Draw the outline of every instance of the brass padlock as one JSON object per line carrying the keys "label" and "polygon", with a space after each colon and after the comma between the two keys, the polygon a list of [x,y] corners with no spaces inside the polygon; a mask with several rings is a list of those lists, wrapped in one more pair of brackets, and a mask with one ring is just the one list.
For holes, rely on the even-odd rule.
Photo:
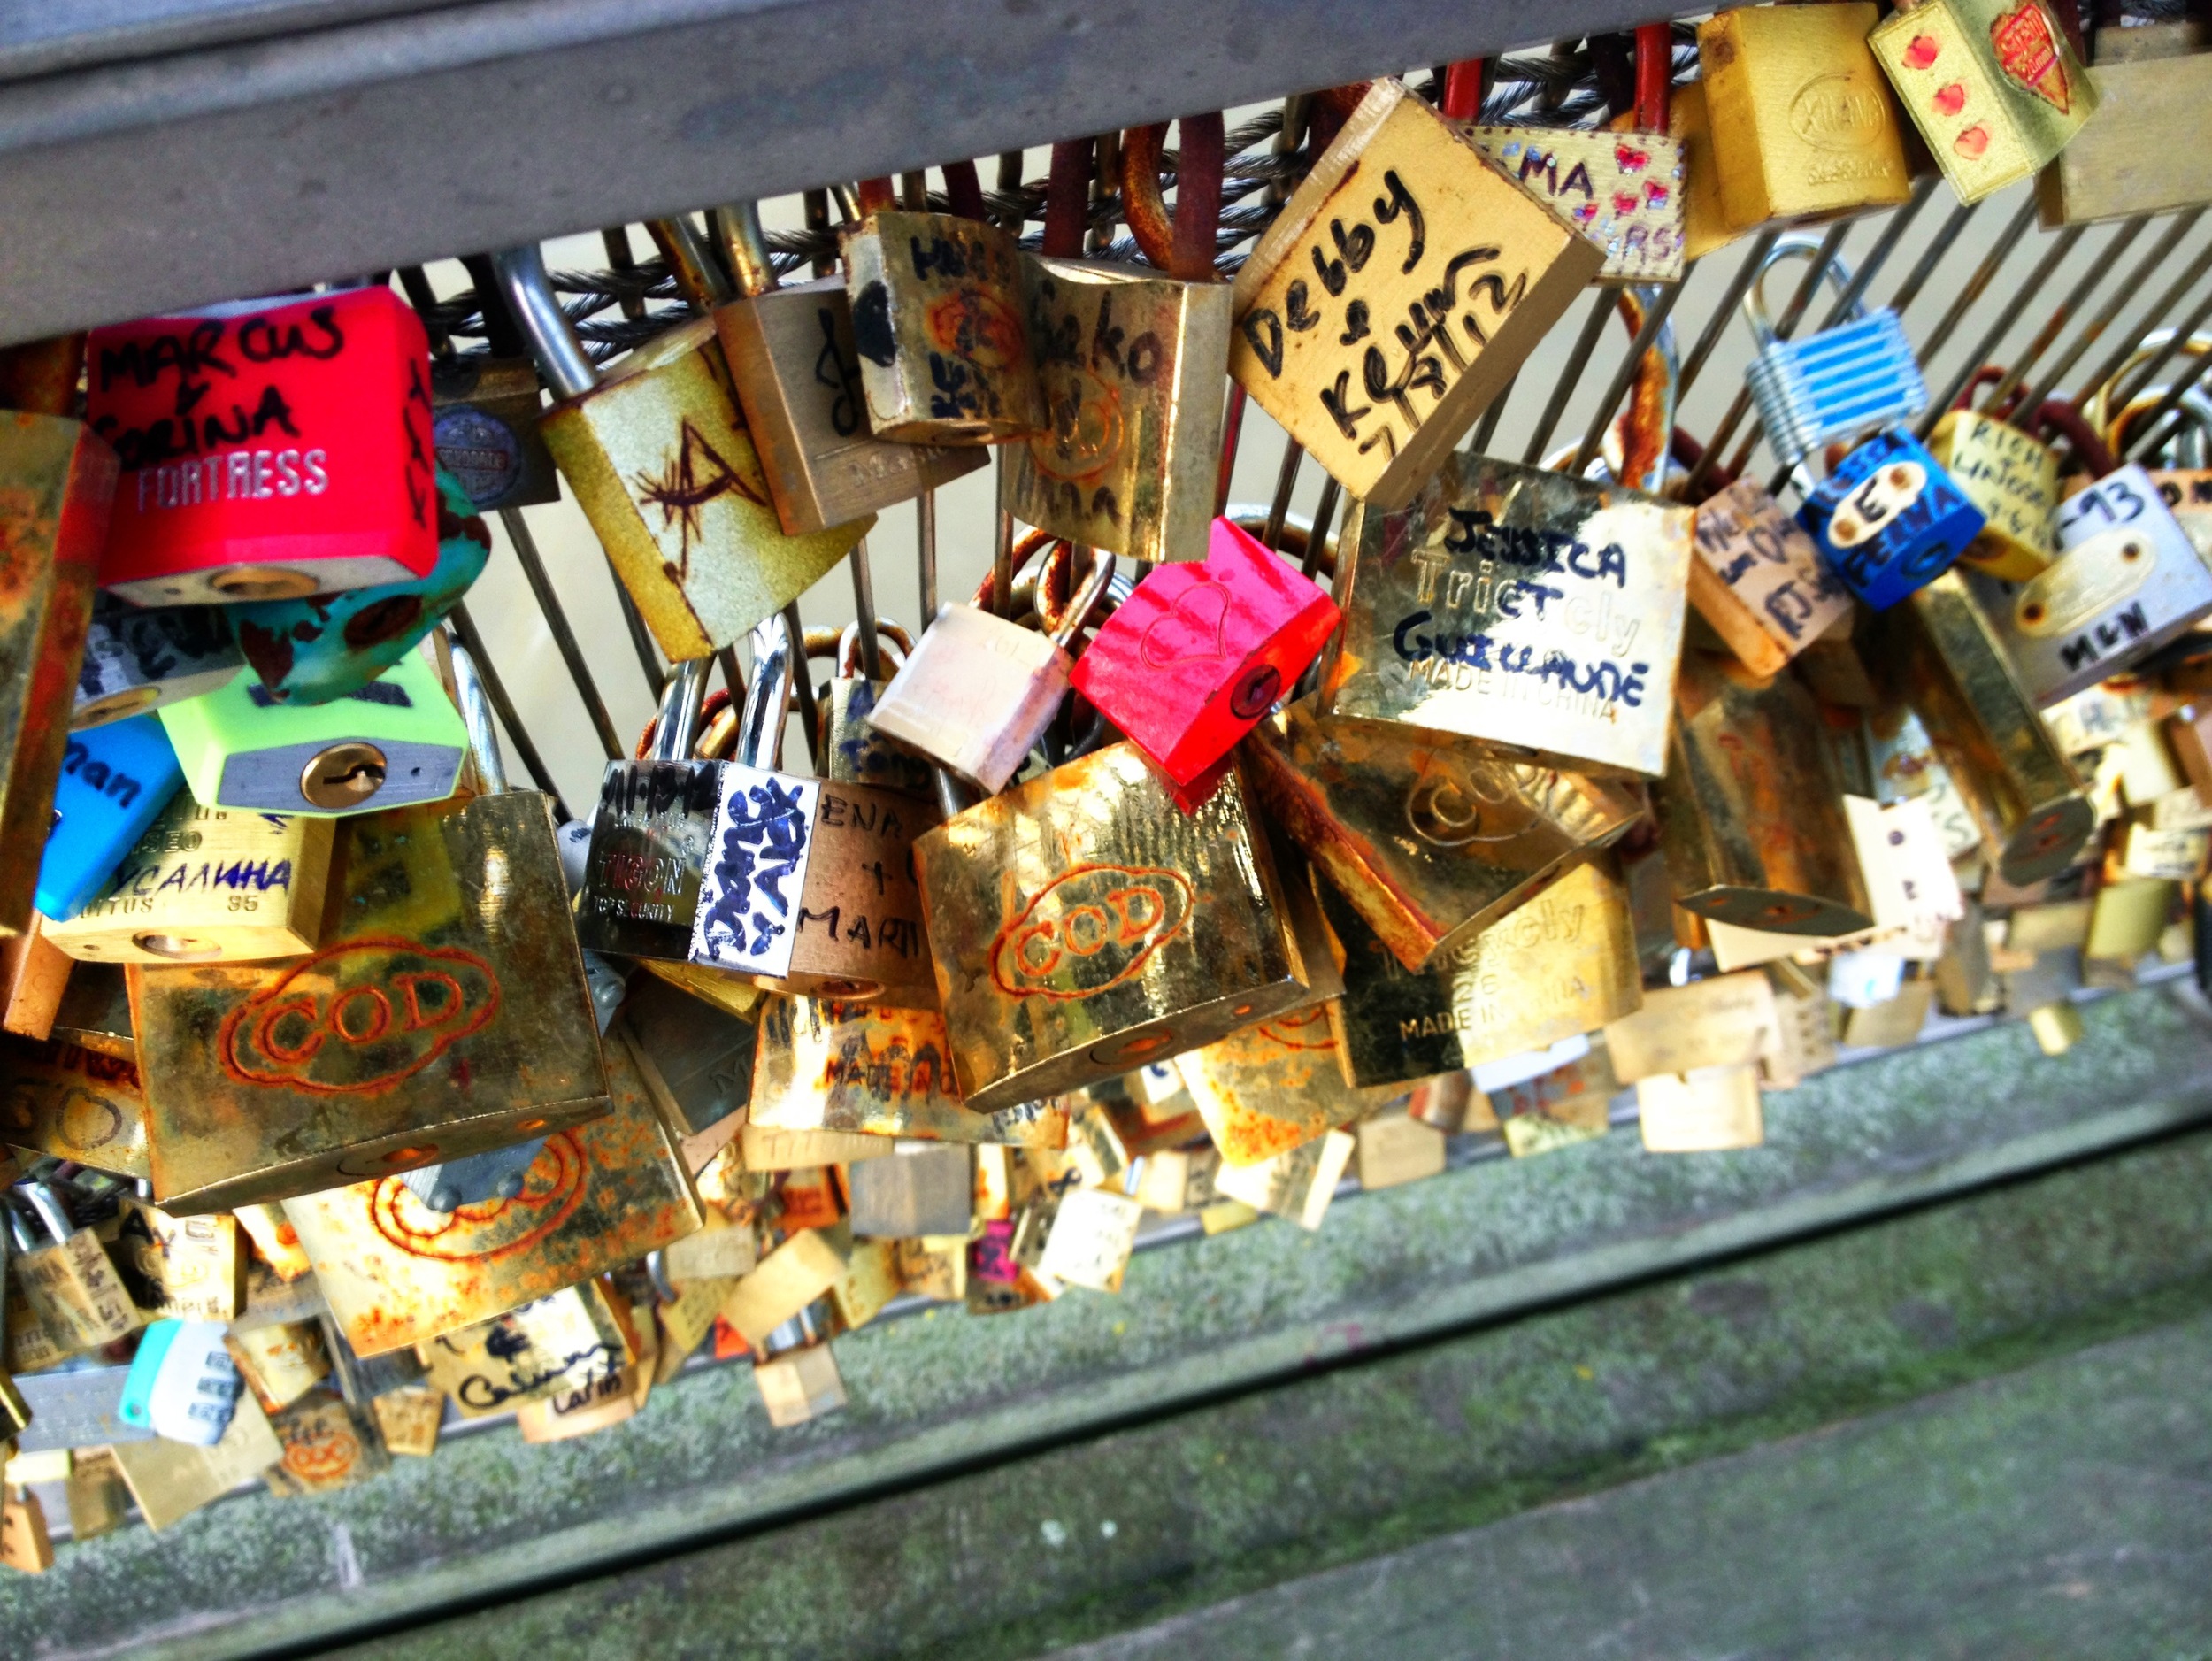
{"label": "brass padlock", "polygon": [[[431,359],[432,444],[438,468],[453,475],[479,514],[558,501],[558,473],[539,429],[542,388],[521,334],[501,294],[493,261],[479,253],[463,260],[473,285],[489,355],[434,350]],[[412,278],[403,273],[413,297]]]}
{"label": "brass padlock", "polygon": [[[863,661],[858,622],[848,626],[839,639],[835,674],[828,684],[828,698],[823,702],[825,733],[820,750],[831,781],[866,785],[926,798],[933,795],[929,765],[913,751],[878,734],[872,725],[872,713],[889,681],[869,674]],[[880,665],[893,677],[903,667],[913,643],[903,629],[886,618],[875,620]]]}
{"label": "brass padlock", "polygon": [[1326,1004],[1315,1004],[1278,1015],[1175,1057],[1174,1064],[1224,1161],[1229,1166],[1249,1166],[1303,1145],[1372,1114],[1394,1097],[1395,1090],[1353,1086]]}
{"label": "brass padlock", "polygon": [[465,651],[452,654],[479,770],[490,792],[464,803],[355,816],[340,827],[335,912],[315,954],[272,968],[220,964],[130,968],[157,1201],[184,1215],[294,1196],[482,1152],[574,1125],[608,1111],[596,1027],[567,906],[548,797],[506,790],[487,704]]}
{"label": "brass padlock", "polygon": [[1317,713],[1335,718],[1395,722],[1482,741],[1483,749],[1585,770],[1655,775],[1662,772],[1676,660],[1682,648],[1692,510],[1635,492],[1494,459],[1455,454],[1403,511],[1382,512],[1371,501],[1355,508],[1344,530],[1336,591],[1345,624],[1325,657]]}
{"label": "brass padlock", "polygon": [[1246,780],[1285,831],[1409,970],[1439,964],[1571,867],[1624,834],[1644,810],[1635,792],[1614,781],[1485,756],[1402,727],[1318,719],[1306,698],[1256,728],[1244,750]]}
{"label": "brass padlock", "polygon": [[1688,571],[1688,601],[1747,667],[1761,677],[1774,675],[1831,630],[1846,625],[1854,605],[1849,591],[1803,530],[1756,481],[1740,479],[1695,508],[1693,559]]}
{"label": "brass padlock", "polygon": [[915,858],[956,1076],[970,1111],[983,1111],[1067,1091],[1209,1042],[1238,1028],[1313,1002],[1315,975],[1289,924],[1284,891],[1233,774],[1194,815],[1179,810],[1170,785],[1128,744],[1097,750],[963,812],[915,841]]}
{"label": "brass padlock", "polygon": [[1979,830],[1991,865],[2007,882],[2024,887],[2070,865],[2095,826],[2095,811],[2081,783],[2021,685],[1992,626],[1971,596],[1961,573],[1947,572],[1883,614],[1862,612],[1862,639],[1869,665],[1891,699],[1911,706]]}
{"label": "brass padlock", "polygon": [[2059,479],[2056,453],[2035,438],[1984,412],[1956,409],[1943,415],[1929,436],[1929,450],[1985,518],[1986,524],[1961,558],[1962,562],[1993,577],[2013,581],[2026,581],[2049,565],[2057,551],[2054,515],[2058,505]]}
{"label": "brass padlock", "polygon": [[1261,238],[1236,279],[1230,367],[1234,380],[1347,489],[1380,513],[1403,509],[1604,263],[1604,251],[1533,200],[1397,80],[1377,79]]}
{"label": "brass padlock", "polygon": [[240,1314],[246,1259],[240,1248],[235,1219],[227,1214],[175,1219],[132,1195],[121,1196],[115,1250],[118,1271],[133,1302],[150,1319],[228,1322]]}
{"label": "brass padlock", "polygon": [[63,1040],[34,1041],[11,1037],[0,1044],[0,1142],[134,1180],[149,1178],[144,1100],[135,1062],[89,1050]]}
{"label": "brass padlock", "polygon": [[120,466],[113,449],[81,422],[67,418],[82,359],[81,336],[42,348],[19,348],[7,356],[56,350],[66,361],[41,401],[17,398],[28,407],[0,411],[0,549],[4,549],[5,599],[0,602],[0,843],[17,854],[0,865],[0,933],[19,934],[28,927],[40,860],[26,855],[45,844],[55,789],[69,739],[73,688],[78,680],[92,605],[95,573],[101,558]]}
{"label": "brass padlock", "polygon": [[2175,140],[2195,130],[2212,92],[2212,44],[2200,20],[2191,17],[2125,27],[2099,27],[2092,65],[2084,78],[2100,106],[2100,116],[2078,133],[2038,177],[2036,201],[2045,227],[2153,214],[2212,203],[2212,158],[2201,145]]}
{"label": "brass padlock", "polygon": [[639,1073],[664,1116],[682,1139],[686,1166],[695,1173],[747,1123],[759,1032],[755,1022],[737,1018],[652,976],[641,977],[612,1019],[609,1042],[626,1042]]}
{"label": "brass padlock", "polygon": [[486,1322],[439,1334],[423,1344],[430,1383],[452,1399],[464,1419],[472,1419],[579,1388],[623,1370],[634,1359],[638,1350],[630,1325],[598,1280],[589,1279],[520,1305]]}
{"label": "brass padlock", "polygon": [[661,650],[672,662],[709,657],[792,602],[836,564],[872,526],[872,515],[802,536],[786,535],[778,521],[757,454],[742,424],[712,319],[697,317],[637,347],[603,374],[594,365],[553,295],[539,250],[532,245],[495,257],[502,285],[556,401],[540,420],[544,440]]}
{"label": "brass padlock", "polygon": [[1669,767],[1654,796],[1676,904],[1708,919],[1774,933],[1824,937],[1855,933],[1873,925],[1867,885],[1854,853],[1843,804],[1844,782],[1817,707],[1809,694],[1788,673],[1762,683],[1740,664],[1693,650],[1686,653],[1678,677]]}
{"label": "brass padlock", "polygon": [[14,1214],[36,1217],[50,1242],[16,1254],[9,1266],[35,1314],[54,1341],[65,1351],[85,1350],[127,1336],[144,1325],[148,1317],[134,1304],[105,1250],[92,1230],[76,1227],[58,1196],[44,1183],[27,1183],[12,1190],[26,1209]]}
{"label": "brass padlock", "polygon": [[736,281],[737,296],[716,307],[713,316],[733,385],[782,528],[791,535],[826,531],[944,485],[984,465],[987,457],[977,448],[893,442],[872,432],[845,281],[836,276],[780,288],[770,261],[756,203],[743,202],[716,210],[713,220],[720,250]]}
{"label": "brass padlock", "polygon": [[70,726],[74,731],[142,713],[159,704],[201,696],[226,685],[244,665],[243,655],[234,636],[227,607],[203,605],[141,608],[104,590],[95,597]]}

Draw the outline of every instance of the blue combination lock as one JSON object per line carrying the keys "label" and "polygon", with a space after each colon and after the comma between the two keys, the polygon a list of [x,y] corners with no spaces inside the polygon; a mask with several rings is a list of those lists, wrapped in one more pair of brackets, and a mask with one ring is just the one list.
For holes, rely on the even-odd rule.
{"label": "blue combination lock", "polygon": [[230,607],[239,647],[271,698],[279,704],[320,704],[357,692],[396,665],[457,605],[486,566],[491,547],[489,533],[465,489],[442,469],[437,473],[439,542],[436,562],[425,576],[405,581],[299,598],[234,604]]}
{"label": "blue combination lock", "polygon": [[146,713],[70,734],[55,796],[53,818],[35,885],[36,910],[57,921],[69,919],[104,892],[111,874],[183,783],[180,764],[158,714]]}
{"label": "blue combination lock", "polygon": [[[1786,258],[1816,257],[1820,242],[1811,236],[1784,236],[1764,258],[1743,302],[1746,318],[1761,346],[1746,375],[1771,450],[1790,468],[1827,443],[1848,441],[1920,413],[1929,403],[1924,379],[1897,313],[1885,307],[1870,311],[1855,304],[1843,321],[1794,340],[1778,339],[1763,298],[1763,281],[1770,268]],[[1832,258],[1825,267],[1826,280],[1839,288],[1847,288],[1849,274],[1840,259]]]}
{"label": "blue combination lock", "polygon": [[1922,443],[1900,430],[1879,433],[1847,456],[1830,476],[1809,492],[1797,517],[1856,598],[1877,612],[1893,606],[1947,570],[1984,527],[1985,518]]}

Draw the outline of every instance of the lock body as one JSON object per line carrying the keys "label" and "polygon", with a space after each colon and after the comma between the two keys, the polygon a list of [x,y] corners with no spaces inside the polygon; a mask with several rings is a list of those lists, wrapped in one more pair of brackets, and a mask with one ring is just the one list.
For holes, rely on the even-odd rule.
{"label": "lock body", "polygon": [[995,227],[952,215],[882,210],[841,233],[855,345],[870,427],[879,438],[917,445],[973,445],[1026,439],[1045,429],[1046,417],[1025,327],[1021,254],[1012,236]]}
{"label": "lock body", "polygon": [[1641,986],[1627,892],[1612,854],[1589,859],[1471,939],[1431,971],[1409,972],[1341,895],[1325,884],[1318,891],[1323,911],[1344,952],[1343,996],[1330,1006],[1348,1078],[1361,1087],[1402,1084],[1532,1050],[1591,1030],[1641,1005]]}
{"label": "lock body", "polygon": [[1314,1002],[1313,974],[1286,920],[1282,887],[1233,775],[1192,816],[1178,811],[1170,788],[1130,744],[1103,749],[965,811],[916,840],[915,857],[956,1078],[970,1111],[987,1111],[1066,1091],[1205,1043],[1246,1025]]}
{"label": "lock body", "polygon": [[1236,279],[1230,373],[1352,495],[1381,511],[1403,509],[1604,262],[1605,251],[1532,198],[1399,81],[1379,78],[1266,231]]}
{"label": "lock body", "polygon": [[35,898],[39,912],[59,922],[72,919],[104,890],[119,864],[178,792],[182,781],[178,758],[157,715],[146,714],[70,735],[54,797],[54,819],[39,865]]}
{"label": "lock body", "polygon": [[531,792],[480,796],[453,808],[421,807],[357,817],[338,829],[341,888],[319,950],[287,965],[130,967],[157,1202],[174,1214],[226,1210],[466,1157],[580,1123],[608,1109],[595,1025],[568,917],[546,798]]}
{"label": "lock body", "polygon": [[1922,444],[1899,429],[1881,432],[1855,450],[1807,496],[1797,516],[1855,596],[1874,611],[1885,611],[1951,567],[1983,529],[1984,516]]}
{"label": "lock body", "polygon": [[662,1114],[682,1140],[687,1166],[696,1171],[703,1162],[703,1155],[725,1146],[740,1127],[750,1098],[758,1040],[757,1023],[736,1017],[649,975],[623,1002],[616,1018],[619,1041],[627,1043],[629,1057]]}
{"label": "lock body", "polygon": [[1860,641],[1869,666],[1889,700],[1908,704],[1923,724],[1938,757],[1980,833],[1983,847],[1997,873],[2015,887],[2026,887],[2066,868],[2094,827],[2096,813],[2073,768],[2058,747],[2014,670],[1994,627],[1974,601],[1962,574],[1950,571],[1915,592],[1879,618],[1863,617]]}
{"label": "lock body", "polygon": [[780,523],[792,535],[824,532],[933,490],[984,465],[988,457],[977,447],[892,442],[872,432],[844,280],[832,277],[735,299],[716,309],[714,319],[748,431],[757,449]]}
{"label": "lock body", "polygon": [[1333,1129],[1363,1119],[1392,1099],[1392,1088],[1359,1088],[1348,1081],[1326,1004],[1290,1010],[1174,1058],[1174,1065],[1225,1165],[1252,1165],[1319,1139]]}
{"label": "lock body", "polygon": [[1136,265],[1027,256],[1021,263],[1027,327],[1046,419],[1046,429],[1010,450],[999,505],[1022,521],[1078,542],[1155,563],[1206,558],[1221,444],[1222,386],[1229,350],[1232,293],[1226,282],[1184,282]]}
{"label": "lock body", "polygon": [[866,786],[924,798],[932,793],[929,765],[914,752],[876,732],[873,715],[890,682],[887,680],[872,680],[863,675],[841,673],[829,682],[829,701],[825,716],[827,729],[823,751],[830,781]]}
{"label": "lock body", "polygon": [[1463,130],[1477,148],[1577,232],[1598,243],[1606,255],[1597,280],[1622,283],[1678,282],[1684,276],[1686,155],[1684,142],[1665,135],[1632,131],[1475,125]]}
{"label": "lock body", "polygon": [[923,753],[987,796],[1002,790],[1054,716],[1069,685],[1072,659],[1051,639],[971,606],[947,604],[940,611],[867,718],[876,731]]}
{"label": "lock body", "polygon": [[1844,442],[1924,411],[1928,396],[1922,373],[1898,315],[1884,307],[1799,340],[1767,340],[1747,369],[1747,379],[1770,442],[1778,457],[1792,466],[1828,442]]}
{"label": "lock body", "polygon": [[598,1281],[588,1280],[524,1304],[489,1321],[441,1334],[423,1346],[430,1384],[451,1398],[465,1418],[476,1418],[572,1392],[587,1391],[620,1374],[637,1357],[631,1325]]}
{"label": "lock body", "polygon": [[1234,524],[1225,519],[1213,521],[1210,552],[1203,562],[1161,567],[1148,573],[1102,626],[1074,667],[1070,683],[1178,784],[1187,788],[1224,757],[1293,687],[1340,619],[1336,606],[1324,591]]}
{"label": "lock body", "polygon": [[396,1174],[288,1199],[283,1209],[316,1271],[317,1280],[349,1345],[363,1357],[388,1354],[521,1306],[671,1243],[702,1227],[703,1209],[678,1150],[678,1136],[657,1109],[624,1044],[610,1043],[604,1051],[611,1112],[549,1134],[517,1196],[441,1214],[422,1204]]}
{"label": "lock body", "polygon": [[2039,707],[2055,704],[2124,671],[2187,629],[2212,609],[2212,572],[2193,547],[2146,471],[2131,465],[2104,477],[2061,504],[2057,517],[2059,557],[2046,569],[2014,589],[1991,585],[1978,595],[2029,696]]}
{"label": "lock body", "polygon": [[2165,21],[2133,28],[2100,28],[2094,62],[2084,78],[2102,114],[2076,135],[2037,178],[2037,201],[2044,227],[2101,221],[2212,203],[2212,157],[2199,144],[2172,142],[2173,135],[2193,132],[2212,95],[2212,58],[2204,53],[2200,25],[2193,21]]}
{"label": "lock body", "polygon": [[1844,783],[1818,710],[1810,695],[1792,677],[1782,674],[1762,685],[1748,671],[1727,660],[1691,651],[1681,667],[1668,770],[1654,796],[1675,903],[1701,917],[1746,928],[1809,936],[1834,936],[1870,928],[1875,922],[1843,807]]}
{"label": "lock body", "polygon": [[1688,600],[1747,668],[1761,677],[1771,676],[1850,614],[1851,594],[1808,535],[1755,480],[1740,479],[1696,507],[1693,558],[1688,574]]}
{"label": "lock body", "polygon": [[257,301],[94,330],[87,344],[88,422],[116,448],[124,473],[100,583],[142,606],[300,596],[420,578],[435,564],[437,545],[428,344],[422,324],[396,292],[367,287],[273,304]]}
{"label": "lock body", "polygon": [[2012,581],[2026,581],[2049,565],[2056,551],[2055,515],[2060,496],[2057,458],[2050,449],[2021,431],[1981,412],[1954,411],[1944,415],[1929,436],[1930,453],[1985,519],[1984,528],[1961,557],[1963,563],[1987,575]]}
{"label": "lock body", "polygon": [[1345,624],[1325,657],[1317,714],[1335,718],[1393,722],[1482,741],[1482,748],[1572,768],[1655,776],[1663,769],[1668,707],[1683,634],[1693,512],[1646,495],[1488,458],[1454,455],[1402,511],[1385,512],[1363,504],[1346,524],[1337,592]]}
{"label": "lock body", "polygon": [[687,957],[703,873],[707,864],[719,800],[721,764],[687,761],[610,762],[591,830],[574,926],[582,950],[652,958],[682,960]]}
{"label": "lock body", "polygon": [[136,608],[104,591],[95,597],[70,726],[77,731],[150,711],[160,704],[195,697],[225,686],[244,665],[230,626],[230,608],[209,606]]}
{"label": "lock body", "polygon": [[2055,18],[2036,0],[1938,0],[1891,15],[1872,29],[1867,42],[1936,161],[1963,203],[1974,203],[2052,163],[2099,107],[2097,92]]}
{"label": "lock body", "polygon": [[2212,469],[2155,469],[2150,475],[2169,508],[2198,552],[2212,566]]}
{"label": "lock body", "polygon": [[559,499],[558,474],[538,427],[542,404],[538,374],[527,358],[457,356],[432,358],[433,442],[437,467],[450,475],[466,496],[471,513],[547,504]]}
{"label": "lock body", "polygon": [[98,963],[155,963],[209,960],[246,961],[295,956],[311,951],[319,941],[334,834],[334,819],[204,808],[182,788],[120,862],[105,890],[69,921],[48,925],[47,934],[71,957]]}
{"label": "lock body", "polygon": [[1244,750],[1246,779],[1266,811],[1409,970],[1439,965],[1568,870],[1624,834],[1644,811],[1635,792],[1613,781],[1475,753],[1415,730],[1372,723],[1323,720],[1303,699],[1261,727]]}
{"label": "lock body", "polygon": [[1684,159],[1684,257],[1686,264],[1744,236],[1747,230],[1730,223],[1723,203],[1717,158],[1715,154],[1704,83],[1701,79],[1671,88],[1669,101],[1669,135],[1680,145]]}
{"label": "lock body", "polygon": [[429,664],[411,651],[368,685],[325,704],[278,704],[257,676],[239,676],[214,693],[157,710],[195,800],[211,807],[288,814],[338,815],[438,801],[453,794],[467,745],[464,723]]}
{"label": "lock body", "polygon": [[145,1325],[146,1319],[130,1299],[107,1252],[90,1229],[74,1228],[53,1243],[13,1257],[8,1265],[12,1284],[19,1287],[30,1309],[50,1340],[65,1353],[81,1351],[124,1338]]}
{"label": "lock body", "polygon": [[[68,743],[71,691],[80,674],[93,601],[93,578],[106,539],[118,471],[114,451],[81,423],[61,418],[12,411],[0,413],[0,574],[5,577],[4,599],[0,599],[0,843],[18,851],[42,848],[50,828],[52,799]],[[0,864],[0,929],[18,934],[29,926],[39,862],[20,856]]]}
{"label": "lock body", "polygon": [[144,1100],[135,1062],[94,1051],[64,1040],[36,1041],[10,1037],[0,1049],[7,1076],[0,1089],[0,1142],[136,1180],[150,1176],[145,1142]]}
{"label": "lock body", "polygon": [[992,1112],[972,1111],[964,1103],[952,1066],[944,1019],[932,1011],[848,1004],[800,996],[776,999],[763,1011],[753,1082],[751,1123],[764,1129],[833,1131],[950,1142],[987,1143],[1057,1149],[1067,1142],[1068,1117],[1064,1107],[1053,1101],[1022,1102]]}
{"label": "lock body", "polygon": [[488,530],[457,479],[442,472],[438,480],[439,558],[424,578],[342,593],[244,604],[232,608],[238,645],[271,698],[279,704],[318,704],[350,695],[390,670],[457,606],[486,566],[491,546]]}
{"label": "lock body", "polygon": [[1894,102],[1866,41],[1880,13],[1871,4],[1839,4],[1798,9],[1748,9],[1720,12],[1698,25],[1698,43],[1722,207],[1729,224],[1740,232],[1775,223],[1808,223],[1904,203],[1910,187]]}
{"label": "lock body", "polygon": [[726,646],[802,594],[846,555],[873,525],[872,515],[803,535],[787,535],[778,520],[758,455],[743,423],[711,319],[697,318],[626,354],[590,390],[549,407],[541,421],[546,442],[663,654],[673,662],[704,657]]}

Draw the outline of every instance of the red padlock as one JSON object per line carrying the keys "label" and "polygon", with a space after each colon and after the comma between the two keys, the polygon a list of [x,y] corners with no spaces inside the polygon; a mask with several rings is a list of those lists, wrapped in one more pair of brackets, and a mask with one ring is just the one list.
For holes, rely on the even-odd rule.
{"label": "red padlock", "polygon": [[1328,594],[1229,519],[1216,519],[1205,562],[1161,565],[1143,579],[1098,632],[1074,667],[1071,683],[1180,788],[1177,798],[1188,812],[1204,799],[1192,788],[1289,689],[1318,653],[1340,617]]}
{"label": "red padlock", "polygon": [[422,579],[437,561],[439,497],[434,473],[427,335],[413,311],[390,288],[367,288],[279,301],[242,303],[97,329],[88,344],[88,423],[117,450],[123,469],[99,583],[129,601],[144,605],[279,599]]}

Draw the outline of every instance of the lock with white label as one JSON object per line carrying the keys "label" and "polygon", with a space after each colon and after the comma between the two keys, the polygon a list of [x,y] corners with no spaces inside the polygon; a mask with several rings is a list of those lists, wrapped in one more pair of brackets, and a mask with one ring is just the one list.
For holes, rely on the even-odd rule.
{"label": "lock with white label", "polygon": [[148,1326],[125,1382],[119,1411],[124,1421],[165,1439],[210,1447],[220,1441],[234,1412],[243,1381],[224,1343],[225,1323],[208,1320],[161,1319]]}

